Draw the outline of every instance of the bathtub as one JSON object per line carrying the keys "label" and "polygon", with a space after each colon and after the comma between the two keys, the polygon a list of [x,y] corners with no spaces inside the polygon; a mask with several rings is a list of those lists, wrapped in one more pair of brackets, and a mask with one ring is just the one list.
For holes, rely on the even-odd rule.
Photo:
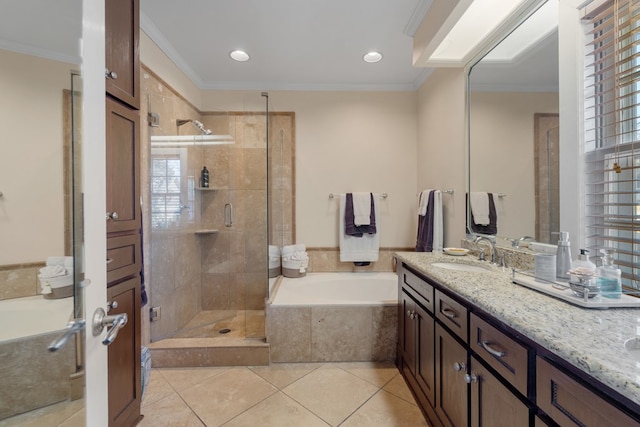
{"label": "bathtub", "polygon": [[66,346],[54,353],[48,351],[47,346],[61,334],[61,330],[66,326],[73,312],[73,297],[54,300],[49,300],[40,295],[0,301],[0,324],[7,326],[0,329],[0,420],[45,406],[69,399],[70,395],[70,377],[76,372],[76,355],[75,340],[69,340]]}
{"label": "bathtub", "polygon": [[270,344],[270,357],[272,362],[322,362],[379,361],[395,359],[397,336],[397,275],[390,272],[370,273],[310,273],[301,278],[278,278],[266,307],[266,326],[267,340]]}
{"label": "bathtub", "polygon": [[58,331],[65,328],[71,317],[73,312],[73,297],[58,299],[46,299],[41,295],[5,300],[0,300],[0,324],[5,325],[11,325],[11,328],[0,328],[0,342]]}
{"label": "bathtub", "polygon": [[395,273],[387,272],[365,273],[310,273],[301,278],[290,278],[282,277],[277,284],[272,300],[273,305],[296,306],[305,306],[322,305],[327,306],[350,305],[368,305],[372,306],[397,304],[397,277]]}

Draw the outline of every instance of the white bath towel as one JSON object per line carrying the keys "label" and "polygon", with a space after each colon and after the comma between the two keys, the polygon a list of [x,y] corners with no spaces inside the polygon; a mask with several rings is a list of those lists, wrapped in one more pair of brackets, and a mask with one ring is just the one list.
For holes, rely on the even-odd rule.
{"label": "white bath towel", "polygon": [[[345,234],[345,226],[344,222],[346,199],[345,195],[340,195],[339,224],[338,232],[339,236],[340,252],[340,262],[374,262],[378,260],[380,227],[380,218],[377,200],[374,199],[374,207],[377,229],[375,234],[365,234],[361,237],[349,236]],[[369,197],[369,204],[372,202]]]}
{"label": "white bath towel", "polygon": [[422,191],[419,196],[419,200],[418,213],[419,216],[425,216],[427,211],[428,202],[429,194],[432,190],[433,189],[429,189]]}
{"label": "white bath towel", "polygon": [[434,211],[433,232],[433,251],[437,251],[442,252],[443,248],[443,215],[442,198],[442,194],[440,190],[435,190],[434,195],[434,200],[433,207]]}
{"label": "white bath towel", "polygon": [[470,192],[470,204],[475,224],[485,226],[490,224],[489,211],[489,202],[488,193],[484,192]]}
{"label": "white bath towel", "polygon": [[366,225],[370,225],[371,205],[371,193],[360,192],[356,192],[352,194],[354,214],[354,224],[357,226]]}

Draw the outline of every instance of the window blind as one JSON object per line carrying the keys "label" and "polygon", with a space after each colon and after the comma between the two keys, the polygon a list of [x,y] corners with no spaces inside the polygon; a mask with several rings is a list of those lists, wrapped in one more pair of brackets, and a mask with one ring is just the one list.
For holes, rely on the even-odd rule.
{"label": "window blind", "polygon": [[640,0],[610,0],[602,2],[584,14],[585,40],[584,107],[585,214],[587,245],[592,255],[600,255],[599,249],[614,249],[616,262],[623,274],[623,285],[628,288],[639,289],[640,267],[640,6]]}

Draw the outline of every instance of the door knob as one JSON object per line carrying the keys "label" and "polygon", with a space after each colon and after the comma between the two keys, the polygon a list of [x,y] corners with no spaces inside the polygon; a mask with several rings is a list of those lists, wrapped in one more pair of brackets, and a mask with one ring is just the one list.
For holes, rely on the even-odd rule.
{"label": "door knob", "polygon": [[107,212],[106,215],[106,219],[109,220],[114,220],[119,218],[119,216],[117,212]]}
{"label": "door knob", "polygon": [[111,70],[105,69],[105,77],[116,80],[118,76],[116,72]]}
{"label": "door knob", "polygon": [[464,363],[455,362],[453,365],[455,371],[458,372],[463,371],[467,368],[466,367]]}
{"label": "door knob", "polygon": [[117,337],[119,330],[127,324],[128,318],[126,313],[123,313],[115,315],[106,315],[106,312],[100,306],[94,313],[93,317],[92,328],[93,336],[97,336],[102,332],[105,327],[109,328],[106,336],[102,342],[103,345],[110,345]]}

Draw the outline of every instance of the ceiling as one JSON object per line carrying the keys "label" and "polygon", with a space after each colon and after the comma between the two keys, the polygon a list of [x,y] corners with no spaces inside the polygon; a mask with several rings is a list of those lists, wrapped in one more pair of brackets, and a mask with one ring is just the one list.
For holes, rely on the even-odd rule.
{"label": "ceiling", "polygon": [[[190,0],[186,2],[171,0],[141,0],[141,28],[193,81],[201,89],[273,90],[389,90],[412,91],[418,89],[432,69],[412,67],[413,36],[432,6],[446,0],[334,0],[312,1],[286,0]],[[0,48],[80,65],[81,0],[2,0],[2,12],[0,16]],[[234,48],[249,52],[252,60],[242,63],[233,61],[228,55]],[[384,54],[381,62],[370,64],[362,60],[363,55],[373,49]],[[487,78],[499,76],[495,71],[486,73]],[[503,72],[499,78],[503,84],[508,77]],[[528,73],[533,79],[542,73]],[[535,61],[540,67],[542,55]],[[510,64],[502,63],[501,68],[506,69]],[[557,68],[557,61],[548,67]],[[531,49],[539,55],[541,49]],[[520,57],[515,63],[524,64]]]}
{"label": "ceiling", "polygon": [[[431,0],[334,0],[312,1],[286,0],[246,0],[226,1],[190,0],[185,8],[185,3],[172,0],[141,0],[141,28],[201,89],[326,90],[414,90],[421,84],[428,73],[426,69],[412,67],[413,33],[430,5]],[[228,53],[235,49],[245,50],[252,58],[247,62],[241,63],[232,60]],[[362,56],[373,49],[383,53],[382,61],[372,64],[363,62]]]}

